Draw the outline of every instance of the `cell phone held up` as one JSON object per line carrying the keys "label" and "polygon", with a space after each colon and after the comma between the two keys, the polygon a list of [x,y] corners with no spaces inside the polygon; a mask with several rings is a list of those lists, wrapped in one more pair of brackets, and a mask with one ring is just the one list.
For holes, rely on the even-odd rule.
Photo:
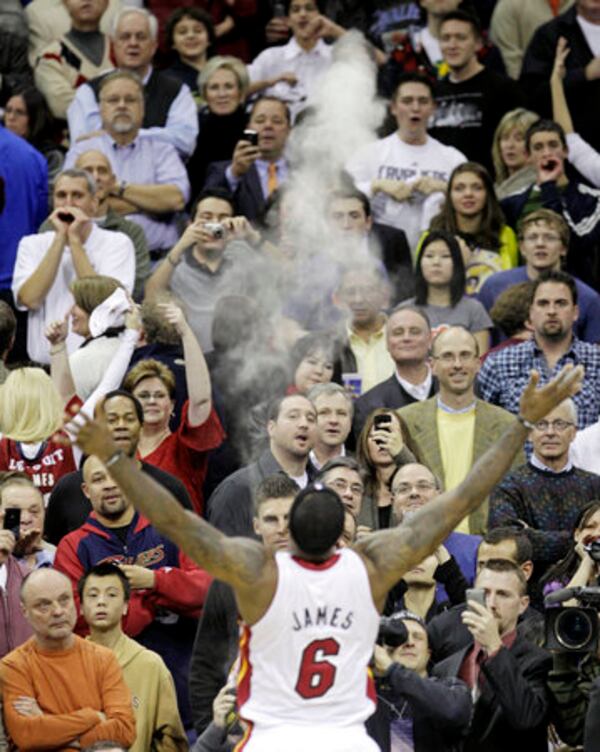
{"label": "cell phone held up", "polygon": [[21,512],[21,508],[6,508],[4,516],[3,529],[11,531],[18,541],[20,530]]}
{"label": "cell phone held up", "polygon": [[259,135],[257,131],[251,129],[247,129],[243,131],[242,140],[246,142],[255,147],[258,146],[258,139]]}
{"label": "cell phone held up", "polygon": [[486,599],[485,592],[483,588],[471,588],[466,590],[466,598],[467,608],[470,608],[470,603],[474,602],[486,608]]}

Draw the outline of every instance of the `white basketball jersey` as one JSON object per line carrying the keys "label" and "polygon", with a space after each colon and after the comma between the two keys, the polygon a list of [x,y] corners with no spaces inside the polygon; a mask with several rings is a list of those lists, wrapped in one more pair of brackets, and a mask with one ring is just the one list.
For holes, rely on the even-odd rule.
{"label": "white basketball jersey", "polygon": [[253,627],[244,627],[241,639],[238,696],[241,717],[264,726],[284,724],[321,724],[345,726],[364,722],[375,710],[375,694],[368,666],[378,631],[379,615],[374,605],[366,569],[359,556],[345,547],[325,562],[318,564],[301,560],[286,552],[277,552],[278,581],[275,596],[265,615]]}

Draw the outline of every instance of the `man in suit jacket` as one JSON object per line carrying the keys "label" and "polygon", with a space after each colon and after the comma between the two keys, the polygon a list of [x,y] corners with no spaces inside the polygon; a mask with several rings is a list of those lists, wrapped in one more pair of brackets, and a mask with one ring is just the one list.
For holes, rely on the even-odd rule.
{"label": "man in suit jacket", "polygon": [[461,617],[472,636],[471,643],[435,666],[432,674],[440,678],[457,677],[466,682],[472,690],[475,706],[470,728],[463,747],[464,751],[505,752],[510,749],[525,749],[529,752],[545,752],[547,748],[547,730],[549,702],[546,687],[547,674],[552,664],[550,654],[519,636],[516,630],[518,617],[527,608],[526,581],[522,571],[517,565],[507,561],[491,560],[481,571],[476,580],[476,587],[485,590],[486,606],[471,601]]}
{"label": "man in suit jacket", "polygon": [[289,166],[284,154],[287,141],[291,128],[290,113],[286,103],[273,97],[262,97],[255,102],[250,114],[248,129],[258,133],[258,142],[256,146],[247,140],[241,139],[236,145],[230,162],[222,161],[213,163],[209,166],[204,189],[222,188],[230,191],[234,196],[236,215],[243,215],[252,222],[263,214],[266,202],[272,192],[284,184],[288,176]]}
{"label": "man in suit jacket", "polygon": [[[439,382],[439,394],[427,400],[403,407],[399,411],[409,436],[412,450],[417,454],[418,459],[442,479],[445,489],[454,488],[463,480],[472,465],[503,433],[517,418],[504,410],[475,398],[474,384],[479,368],[479,353],[477,343],[473,335],[461,326],[447,328],[435,338],[432,348],[432,372]],[[487,500],[479,509],[462,522],[457,529],[462,533],[484,534],[487,528],[488,505]],[[514,467],[523,457],[522,452],[517,458]]]}
{"label": "man in suit jacket", "polygon": [[375,260],[382,263],[389,277],[392,288],[391,298],[394,303],[404,300],[414,294],[414,275],[411,251],[404,231],[387,225],[373,223],[369,199],[364,193],[352,187],[335,190],[330,196],[328,214],[336,236],[335,240],[343,242],[347,256],[366,261]]}
{"label": "man in suit jacket", "polygon": [[387,321],[386,330],[387,349],[395,364],[395,371],[391,377],[369,390],[356,401],[353,428],[355,438],[359,435],[369,414],[375,409],[383,407],[397,409],[416,402],[428,399],[437,391],[437,383],[433,377],[429,364],[429,350],[431,343],[431,331],[428,317],[421,309],[414,307],[394,308]]}

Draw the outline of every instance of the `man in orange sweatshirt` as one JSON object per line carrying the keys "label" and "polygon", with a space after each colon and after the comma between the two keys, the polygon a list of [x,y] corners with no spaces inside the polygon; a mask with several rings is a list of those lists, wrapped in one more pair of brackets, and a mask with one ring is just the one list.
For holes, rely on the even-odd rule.
{"label": "man in orange sweatshirt", "polygon": [[130,693],[123,680],[118,662],[110,650],[73,635],[76,615],[71,583],[66,576],[52,569],[40,569],[32,572],[24,581],[21,591],[22,609],[34,632],[33,637],[2,659],[1,671],[4,718],[8,734],[20,752],[39,750],[62,750],[79,749],[100,740],[114,740],[128,747],[135,741],[136,733]]}

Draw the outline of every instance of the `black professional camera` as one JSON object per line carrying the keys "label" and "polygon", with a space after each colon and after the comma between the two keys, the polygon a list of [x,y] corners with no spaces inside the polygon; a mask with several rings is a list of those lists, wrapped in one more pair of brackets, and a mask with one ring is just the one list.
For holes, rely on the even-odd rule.
{"label": "black professional camera", "polygon": [[545,602],[546,606],[556,603],[561,603],[572,598],[576,598],[581,603],[581,607],[571,607],[547,608],[545,614],[545,647],[549,650],[561,652],[596,652],[598,647],[599,628],[598,605],[600,605],[600,587],[576,587],[558,590],[546,597]]}
{"label": "black professional camera", "polygon": [[600,562],[600,540],[595,540],[583,548],[595,562]]}
{"label": "black professional camera", "polygon": [[377,644],[394,648],[401,646],[408,640],[408,631],[401,618],[396,615],[381,617],[377,640]]}

